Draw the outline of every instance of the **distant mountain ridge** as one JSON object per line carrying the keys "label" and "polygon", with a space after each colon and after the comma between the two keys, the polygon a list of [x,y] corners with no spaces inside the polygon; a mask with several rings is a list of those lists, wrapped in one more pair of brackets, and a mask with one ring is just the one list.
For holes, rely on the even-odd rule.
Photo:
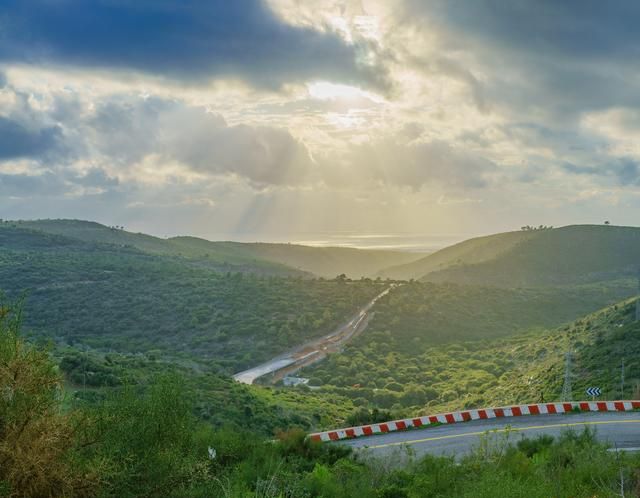
{"label": "distant mountain ridge", "polygon": [[196,237],[182,236],[165,239],[141,233],[136,233],[90,221],[61,219],[57,220],[10,221],[9,225],[88,242],[134,247],[144,252],[172,256],[178,256],[194,259],[211,267],[230,270],[256,271],[262,273],[316,276],[331,278],[343,273],[352,278],[373,277],[382,269],[391,265],[411,262],[421,257],[420,253],[408,253],[397,251],[371,250],[337,247],[325,247],[321,248],[291,244],[247,243],[224,241],[210,241]]}
{"label": "distant mountain ridge", "polygon": [[510,232],[472,239],[441,250],[409,264],[389,268],[379,273],[383,277],[413,279],[435,282],[451,282],[463,284],[495,285],[505,287],[526,287],[588,283],[634,276],[640,266],[640,228],[602,225],[571,225],[562,228]]}

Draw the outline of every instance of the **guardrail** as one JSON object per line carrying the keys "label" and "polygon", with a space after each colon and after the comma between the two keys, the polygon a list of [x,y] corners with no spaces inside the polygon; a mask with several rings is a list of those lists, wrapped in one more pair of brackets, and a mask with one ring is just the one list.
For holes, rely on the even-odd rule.
{"label": "guardrail", "polygon": [[384,433],[414,429],[437,425],[458,423],[476,420],[533,415],[558,414],[580,412],[619,412],[636,410],[640,409],[640,400],[622,400],[620,401],[612,401],[590,402],[585,401],[532,404],[493,408],[466,410],[399,420],[333,430],[309,434],[310,439],[324,442],[370,436]]}

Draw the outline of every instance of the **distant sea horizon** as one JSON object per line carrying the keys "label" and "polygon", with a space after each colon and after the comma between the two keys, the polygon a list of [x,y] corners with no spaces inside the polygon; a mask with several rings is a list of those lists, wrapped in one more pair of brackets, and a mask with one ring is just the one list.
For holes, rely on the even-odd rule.
{"label": "distant sea horizon", "polygon": [[332,233],[311,233],[293,234],[278,236],[271,235],[227,234],[223,235],[217,234],[205,238],[209,240],[225,240],[241,242],[286,243],[316,247],[343,247],[361,249],[390,250],[423,253],[431,253],[451,245],[468,239],[477,235],[473,234],[452,233],[448,234],[431,234],[427,235],[400,233],[368,233],[334,232]]}

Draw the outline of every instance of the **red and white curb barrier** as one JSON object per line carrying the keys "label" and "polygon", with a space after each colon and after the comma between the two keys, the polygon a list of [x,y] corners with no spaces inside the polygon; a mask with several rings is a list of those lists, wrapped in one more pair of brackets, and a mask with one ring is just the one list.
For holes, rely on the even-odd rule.
{"label": "red and white curb barrier", "polygon": [[451,424],[475,420],[532,415],[557,414],[569,413],[579,410],[583,412],[622,412],[640,409],[640,401],[630,401],[577,402],[567,402],[521,405],[505,407],[467,410],[380,423],[334,430],[310,434],[308,437],[312,440],[326,442],[367,436],[428,426],[435,424]]}

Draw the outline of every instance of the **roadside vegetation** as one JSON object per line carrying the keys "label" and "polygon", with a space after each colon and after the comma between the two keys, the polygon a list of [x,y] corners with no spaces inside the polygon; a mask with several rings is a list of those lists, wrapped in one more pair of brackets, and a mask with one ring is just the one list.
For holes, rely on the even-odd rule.
{"label": "roadside vegetation", "polygon": [[[454,341],[456,336],[465,338],[464,319],[451,314],[452,320],[433,323],[426,313],[394,312],[388,317],[394,304],[388,299],[380,307],[367,332],[337,354],[303,372],[320,391],[350,398],[359,409],[352,419],[365,423],[374,409],[386,411],[390,416],[406,416],[466,408],[560,400],[564,375],[565,353],[572,352],[572,383],[574,399],[586,399],[585,388],[591,386],[602,387],[603,399],[619,399],[640,396],[640,323],[635,321],[635,302],[624,301],[555,329],[540,329],[492,339]],[[477,313],[474,330],[481,332],[491,320],[489,310],[498,308],[487,307],[485,313]],[[522,299],[529,311],[535,307],[535,300]],[[432,339],[428,333],[432,326],[439,333]],[[467,305],[468,320],[470,324],[474,313]],[[624,393],[621,378],[623,361],[625,374]],[[398,302],[411,306],[396,294]],[[437,310],[443,310],[443,303],[438,303]],[[494,333],[501,334],[497,324]]]}
{"label": "roadside vegetation", "polygon": [[104,402],[109,396],[125,387],[144,389],[153,384],[158,377],[168,375],[181,379],[181,390],[193,400],[193,410],[198,418],[217,428],[225,426],[254,432],[269,437],[290,427],[296,427],[309,431],[322,427],[331,427],[345,422],[355,409],[350,399],[333,393],[321,393],[302,388],[292,389],[247,385],[239,383],[204,366],[166,360],[155,354],[144,354],[100,353],[93,351],[82,351],[67,347],[52,350],[51,355],[64,379],[67,403],[71,406],[91,407]]}
{"label": "roadside vegetation", "polygon": [[432,457],[416,458],[407,450],[382,460],[365,453],[355,454],[340,446],[308,442],[303,431],[295,429],[279,433],[276,440],[231,427],[216,428],[196,415],[196,401],[181,379],[173,375],[154,375],[145,386],[128,384],[111,389],[104,398],[87,404],[66,398],[61,374],[49,353],[24,341],[20,334],[20,310],[3,304],[0,316],[0,497],[213,497],[414,497],[532,497],[564,496],[587,497],[632,496],[640,493],[640,462],[637,455],[612,452],[596,441],[592,432],[567,433],[556,440],[546,437],[530,440],[488,435],[472,454],[456,462],[450,458]]}

